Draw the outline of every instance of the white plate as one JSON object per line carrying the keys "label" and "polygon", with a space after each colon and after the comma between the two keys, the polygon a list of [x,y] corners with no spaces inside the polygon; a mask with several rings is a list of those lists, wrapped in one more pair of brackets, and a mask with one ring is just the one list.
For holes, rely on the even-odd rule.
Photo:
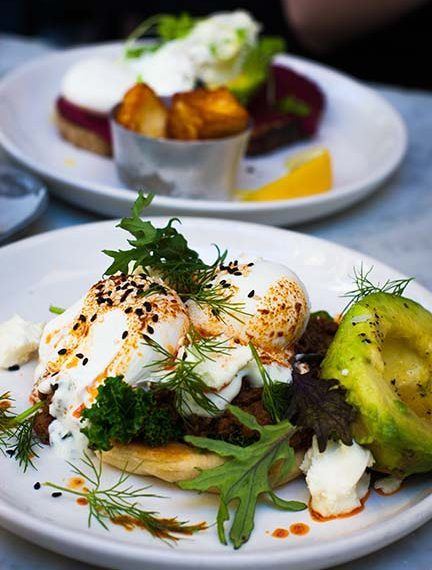
{"label": "white plate", "polygon": [[[328,105],[319,134],[305,145],[324,145],[330,149],[334,161],[335,183],[331,192],[306,198],[273,202],[250,203],[192,200],[164,197],[157,197],[152,207],[152,214],[212,216],[275,224],[293,224],[320,217],[344,208],[363,198],[379,186],[398,166],[406,151],[406,130],[399,114],[383,99],[372,90],[343,75],[321,65],[295,57],[286,55],[278,57],[278,62],[289,66],[316,81],[322,88],[327,98]],[[51,181],[51,191],[66,200],[88,209],[111,216],[122,216],[128,213],[137,193],[123,187],[117,175],[113,161],[76,148],[60,139],[53,121],[53,106],[58,93],[61,79],[68,67],[78,59],[97,54],[112,55],[120,53],[120,43],[69,50],[41,58],[17,70],[4,78],[0,85],[0,143],[11,157]],[[251,164],[256,168],[251,181],[273,179],[282,173],[284,159],[297,150],[304,147],[305,143],[282,149],[265,157],[245,160],[239,177],[244,181],[252,176],[246,173],[246,166]]]}
{"label": "white plate", "polygon": [[[21,474],[15,461],[0,456],[0,523],[6,528],[38,544],[72,557],[112,568],[134,570],[244,569],[307,570],[322,568],[358,557],[384,546],[411,531],[432,517],[431,480],[425,478],[411,483],[394,496],[382,497],[373,492],[362,513],[350,518],[323,523],[312,522],[308,512],[284,513],[263,504],[258,505],[255,530],[249,542],[237,552],[218,543],[215,526],[198,536],[184,539],[173,549],[140,531],[129,533],[116,526],[109,533],[96,525],[88,529],[85,509],[65,495],[58,499],[51,498],[49,489],[33,490],[34,481],[65,482],[69,471],[63,461],[55,458],[49,448],[44,448],[37,463],[38,469]],[[114,222],[103,222],[44,234],[0,249],[0,264],[3,270],[0,286],[0,320],[8,318],[16,311],[26,318],[36,320],[49,319],[48,307],[50,303],[66,307],[98,278],[107,266],[108,258],[100,252],[102,248],[116,248],[124,245],[125,233],[114,229]],[[212,252],[209,243],[216,242],[235,257],[241,253],[282,261],[298,272],[308,288],[314,309],[326,309],[335,313],[343,307],[343,300],[338,296],[352,287],[349,275],[362,259],[366,266],[375,265],[374,277],[379,280],[400,278],[398,273],[360,254],[322,240],[287,231],[229,221],[185,218],[182,229],[192,245],[206,255]],[[218,499],[214,496],[189,493],[152,480],[154,492],[172,498],[147,500],[142,506],[156,509],[164,515],[178,515],[184,520],[214,522]],[[17,372],[1,372],[0,391],[10,388],[17,397],[17,405],[25,407],[30,389],[34,363],[30,363]],[[304,522],[311,526],[310,534],[302,537],[290,536],[284,540],[272,538],[267,532],[296,522]],[[307,492],[303,481],[297,480],[281,490],[282,497],[306,501]],[[432,294],[414,283],[409,287],[409,295],[432,309]],[[112,480],[116,473],[107,467],[104,471],[107,480]],[[26,271],[14,271],[19,266]]]}

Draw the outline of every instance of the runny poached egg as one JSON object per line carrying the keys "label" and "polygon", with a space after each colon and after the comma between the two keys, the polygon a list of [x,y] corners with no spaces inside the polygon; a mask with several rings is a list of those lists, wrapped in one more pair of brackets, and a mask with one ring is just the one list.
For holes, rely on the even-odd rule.
{"label": "runny poached egg", "polygon": [[97,395],[98,386],[108,377],[121,375],[128,384],[136,384],[151,376],[152,372],[150,365],[161,358],[157,351],[142,339],[146,334],[167,351],[176,354],[189,328],[189,320],[185,307],[176,293],[159,282],[143,274],[126,276],[122,274],[109,277],[96,283],[85,296],[62,314],[47,324],[44,330],[40,346],[40,361],[37,367],[34,391],[35,399],[38,393],[53,393],[49,410],[54,419],[49,428],[50,444],[58,448],[59,454],[71,459],[77,458],[86,446],[86,438],[80,431],[84,424],[80,421],[83,408],[91,406]]}

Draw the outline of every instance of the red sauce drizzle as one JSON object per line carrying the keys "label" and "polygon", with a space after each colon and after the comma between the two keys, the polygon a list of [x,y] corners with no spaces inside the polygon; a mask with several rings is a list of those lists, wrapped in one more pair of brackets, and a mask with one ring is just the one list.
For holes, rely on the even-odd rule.
{"label": "red sauce drizzle", "polygon": [[303,536],[309,533],[310,529],[310,528],[307,524],[303,523],[293,523],[289,528],[290,532],[295,535],[298,536]]}
{"label": "red sauce drizzle", "polygon": [[288,537],[289,535],[289,531],[286,529],[281,528],[277,528],[272,532],[271,536],[275,538],[278,538],[283,539]]}

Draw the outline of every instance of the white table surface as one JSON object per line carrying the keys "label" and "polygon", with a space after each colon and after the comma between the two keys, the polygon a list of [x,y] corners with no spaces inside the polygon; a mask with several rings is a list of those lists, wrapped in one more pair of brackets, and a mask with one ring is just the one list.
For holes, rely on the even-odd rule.
{"label": "white table surface", "polygon": [[[294,229],[351,247],[376,258],[411,276],[415,275],[420,282],[432,290],[432,94],[415,91],[377,86],[378,91],[400,111],[407,123],[409,134],[409,148],[407,157],[399,171],[376,194],[349,210],[320,221],[301,225]],[[356,561],[337,567],[337,570],[362,570],[366,568],[373,570],[432,570],[432,564],[432,521],[404,539],[376,553]],[[6,530],[0,529],[0,570],[96,570],[93,566],[86,565],[49,552],[14,536]],[[18,237],[24,237],[66,226],[95,221],[102,218],[52,198],[44,214]],[[8,36],[0,36],[0,75],[20,64],[51,49],[41,43]]]}

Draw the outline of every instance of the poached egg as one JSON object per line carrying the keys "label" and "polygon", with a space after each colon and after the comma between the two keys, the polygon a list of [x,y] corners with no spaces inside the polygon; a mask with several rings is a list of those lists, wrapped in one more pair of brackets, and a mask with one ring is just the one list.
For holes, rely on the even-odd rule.
{"label": "poached egg", "polygon": [[86,295],[61,315],[49,322],[44,329],[40,345],[40,360],[37,368],[33,395],[37,399],[37,393],[52,394],[49,412],[54,419],[49,427],[50,443],[59,454],[71,460],[78,458],[87,444],[86,438],[80,431],[84,424],[81,420],[81,412],[86,407],[90,407],[96,398],[99,385],[103,383],[107,377],[120,376],[132,386],[152,376],[152,365],[162,357],[144,340],[142,335],[147,335],[167,351],[176,355],[190,326],[186,309],[178,295],[159,281],[149,278],[145,274],[129,275],[120,274],[106,278],[93,285]]}

